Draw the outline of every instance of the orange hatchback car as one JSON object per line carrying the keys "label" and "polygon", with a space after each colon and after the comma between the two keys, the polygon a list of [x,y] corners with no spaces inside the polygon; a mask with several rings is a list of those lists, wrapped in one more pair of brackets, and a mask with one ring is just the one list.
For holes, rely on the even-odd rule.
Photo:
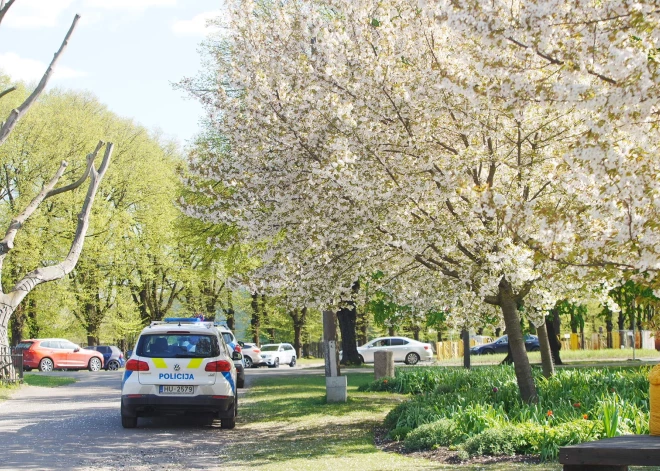
{"label": "orange hatchback car", "polygon": [[26,372],[37,368],[44,373],[55,369],[88,369],[91,371],[97,371],[101,370],[103,363],[103,357],[101,353],[93,350],[82,349],[77,345],[65,339],[29,339],[21,342],[17,347],[23,354],[23,367]]}

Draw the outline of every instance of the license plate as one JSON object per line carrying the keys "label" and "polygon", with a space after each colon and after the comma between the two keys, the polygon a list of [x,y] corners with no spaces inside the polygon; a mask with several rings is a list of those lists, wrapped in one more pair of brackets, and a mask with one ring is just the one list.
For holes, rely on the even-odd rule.
{"label": "license plate", "polygon": [[160,394],[190,394],[190,395],[194,394],[194,386],[168,385],[160,385]]}

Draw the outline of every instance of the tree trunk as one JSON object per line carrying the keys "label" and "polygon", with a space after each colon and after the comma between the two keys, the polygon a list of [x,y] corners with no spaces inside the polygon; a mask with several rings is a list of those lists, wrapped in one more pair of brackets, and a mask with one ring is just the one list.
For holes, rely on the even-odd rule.
{"label": "tree trunk", "polygon": [[359,365],[361,364],[360,356],[357,350],[356,327],[356,318],[357,316],[355,304],[351,302],[337,312],[337,317],[341,334],[342,354],[341,365],[348,365],[352,364]]}
{"label": "tree trunk", "polygon": [[393,326],[389,326],[388,329],[388,335],[390,336],[394,336],[395,334],[395,330]]}
{"label": "tree trunk", "polygon": [[439,330],[437,332],[437,342],[442,342],[443,340],[442,332],[443,331]]}
{"label": "tree trunk", "polygon": [[250,328],[252,336],[252,340],[258,347],[260,344],[260,321],[259,296],[256,292],[252,296],[251,306],[252,308],[252,314],[250,324]]}
{"label": "tree trunk", "polygon": [[23,335],[23,331],[26,323],[27,315],[25,307],[25,304],[23,304],[18,306],[13,315],[11,319],[10,325],[11,331],[11,345],[15,346],[22,341]]}
{"label": "tree trunk", "polygon": [[37,305],[35,299],[29,299],[26,306],[26,310],[28,329],[28,337],[34,339],[39,338],[40,334],[40,330],[37,317]]}
{"label": "tree trunk", "polygon": [[559,328],[558,329],[559,317],[557,310],[552,310],[550,316],[546,316],[545,320],[546,324],[547,335],[553,361],[555,365],[562,365],[563,363],[560,357],[561,343],[558,338]]}
{"label": "tree trunk", "polygon": [[503,277],[499,285],[499,296],[500,304],[508,336],[508,344],[511,350],[511,355],[513,360],[516,377],[522,400],[528,403],[538,402],[538,396],[534,382],[530,363],[525,349],[525,345],[522,330],[520,324],[520,318],[517,311],[517,303],[510,283]]}
{"label": "tree trunk", "polygon": [[227,306],[226,315],[227,327],[233,332],[235,329],[235,312],[233,306],[233,292],[227,288]]}
{"label": "tree trunk", "polygon": [[307,308],[305,306],[301,311],[296,323],[294,321],[294,350],[295,348],[297,358],[302,358],[302,332],[305,325],[306,316],[307,312]]}
{"label": "tree trunk", "polygon": [[413,332],[413,336],[414,340],[419,341],[420,331],[421,330],[419,326],[413,326],[412,330]]}
{"label": "tree trunk", "polygon": [[499,327],[498,326],[495,330],[495,337],[497,337],[497,338],[501,336],[501,328]]}
{"label": "tree trunk", "polygon": [[547,378],[553,377],[554,373],[554,367],[552,358],[552,354],[549,342],[547,329],[544,321],[537,329],[537,335],[539,340],[543,375]]}

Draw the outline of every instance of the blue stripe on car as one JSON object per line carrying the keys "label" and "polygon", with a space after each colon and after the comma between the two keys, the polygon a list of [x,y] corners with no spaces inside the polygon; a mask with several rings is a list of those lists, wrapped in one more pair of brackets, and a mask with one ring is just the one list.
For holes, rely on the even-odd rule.
{"label": "blue stripe on car", "polygon": [[232,389],[232,393],[235,393],[235,385],[231,375],[231,372],[222,372],[222,374],[227,381],[229,382]]}

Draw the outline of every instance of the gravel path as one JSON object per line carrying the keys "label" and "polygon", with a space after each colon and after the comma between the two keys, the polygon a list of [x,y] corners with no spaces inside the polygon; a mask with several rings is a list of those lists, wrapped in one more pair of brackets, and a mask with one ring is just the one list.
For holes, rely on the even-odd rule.
{"label": "gravel path", "polygon": [[180,417],[140,418],[137,429],[123,429],[120,422],[120,389],[122,372],[103,372],[57,372],[49,374],[74,377],[79,380],[75,384],[53,388],[24,386],[8,400],[0,403],[0,442],[3,446],[0,469],[5,470],[132,470],[137,471],[202,469],[209,470],[222,469],[228,446],[241,442],[240,416],[235,430],[221,430],[219,420],[211,424],[201,419]]}

